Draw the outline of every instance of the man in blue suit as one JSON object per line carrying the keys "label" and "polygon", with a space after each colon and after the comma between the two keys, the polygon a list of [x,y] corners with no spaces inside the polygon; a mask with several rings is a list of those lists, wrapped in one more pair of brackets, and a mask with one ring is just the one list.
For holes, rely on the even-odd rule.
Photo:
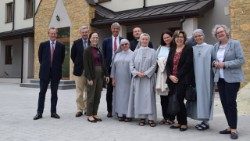
{"label": "man in blue suit", "polygon": [[38,101],[38,107],[36,116],[32,119],[36,120],[42,118],[44,107],[45,97],[49,82],[50,83],[51,89],[51,117],[54,118],[59,119],[60,117],[56,112],[57,98],[58,100],[57,93],[58,87],[60,80],[62,77],[62,66],[65,56],[65,46],[56,40],[57,36],[57,29],[53,27],[51,27],[48,32],[49,40],[41,43],[39,47],[38,55],[40,66],[39,79],[40,77],[40,89]]}
{"label": "man in blue suit", "polygon": [[[102,49],[105,61],[106,61],[106,68],[108,71],[108,75],[110,75],[111,71],[111,65],[112,59],[114,55],[118,50],[120,43],[120,39],[121,41],[122,37],[119,37],[120,28],[121,28],[120,24],[117,22],[116,22],[112,24],[111,27],[112,36],[108,38],[104,39],[103,43],[102,44]],[[107,117],[112,117],[112,94],[113,90],[112,81],[109,81],[108,85],[107,83],[107,92],[106,96],[107,106],[107,110],[108,112]]]}

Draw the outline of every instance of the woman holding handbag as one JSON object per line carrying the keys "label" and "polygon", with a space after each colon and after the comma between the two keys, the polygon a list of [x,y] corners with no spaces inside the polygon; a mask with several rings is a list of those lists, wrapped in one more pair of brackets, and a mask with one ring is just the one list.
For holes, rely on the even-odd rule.
{"label": "woman holding handbag", "polygon": [[169,127],[172,129],[178,129],[181,131],[186,131],[188,127],[187,126],[187,115],[186,108],[184,102],[185,93],[187,85],[194,85],[193,63],[193,53],[192,48],[186,46],[185,44],[187,37],[185,32],[181,30],[176,30],[173,36],[173,38],[174,44],[169,53],[169,57],[168,58],[166,67],[167,73],[167,77],[168,75],[167,81],[169,88],[170,92],[168,93],[171,95],[176,94],[179,104],[180,110],[177,114],[177,120],[179,122],[173,125]]}

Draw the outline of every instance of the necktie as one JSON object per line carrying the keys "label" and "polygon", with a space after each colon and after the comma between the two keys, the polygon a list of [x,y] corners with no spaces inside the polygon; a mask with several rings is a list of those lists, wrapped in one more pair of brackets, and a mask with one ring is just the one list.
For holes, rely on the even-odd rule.
{"label": "necktie", "polygon": [[53,56],[55,48],[55,46],[53,45],[55,45],[54,41],[52,41],[50,49],[51,57],[51,66],[53,61]]}
{"label": "necktie", "polygon": [[117,40],[116,42],[117,38],[118,37],[115,37],[114,44],[114,52],[116,52],[117,48]]}

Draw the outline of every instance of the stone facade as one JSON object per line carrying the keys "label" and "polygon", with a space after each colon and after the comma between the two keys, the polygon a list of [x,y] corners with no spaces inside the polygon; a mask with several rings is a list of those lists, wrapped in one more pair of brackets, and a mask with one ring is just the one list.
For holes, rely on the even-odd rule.
{"label": "stone facade", "polygon": [[232,38],[240,40],[242,46],[244,51],[245,59],[246,61],[244,66],[244,70],[246,81],[247,82],[249,82],[250,80],[250,48],[249,50],[250,44],[250,2],[249,0],[230,0],[230,8],[231,26],[231,34]]}
{"label": "stone facade", "polygon": [[[45,0],[41,2],[37,12],[35,16],[35,23],[34,27],[35,31],[34,48],[34,58],[35,56],[34,63],[34,77],[38,79],[39,69],[40,65],[38,61],[38,52],[39,44],[44,41],[48,40],[48,37],[47,32],[49,27],[50,21],[54,11],[56,5],[56,1],[54,0]],[[94,11],[95,11],[94,7],[90,6],[86,1],[82,0],[74,0],[74,2],[71,1],[73,0],[64,0],[64,5],[68,13],[69,17],[71,21],[70,34],[70,44],[72,45],[73,41],[79,38],[80,37],[79,32],[79,27],[83,25],[87,25],[90,26],[91,20],[94,16]],[[72,79],[72,70],[73,66],[72,61],[70,61],[70,79]]]}

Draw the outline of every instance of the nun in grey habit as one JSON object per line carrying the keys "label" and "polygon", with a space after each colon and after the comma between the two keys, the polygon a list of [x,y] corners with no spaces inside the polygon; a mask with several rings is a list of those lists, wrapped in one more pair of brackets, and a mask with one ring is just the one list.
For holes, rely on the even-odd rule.
{"label": "nun in grey habit", "polygon": [[213,102],[214,98],[213,91],[213,73],[211,63],[211,57],[213,46],[208,44],[204,42],[204,38],[205,36],[202,29],[195,29],[193,33],[193,37],[197,45],[193,46],[194,64],[195,79],[197,95],[197,99],[195,102],[187,101],[186,105],[187,107],[187,114],[190,118],[202,121],[201,123],[195,126],[197,130],[205,130],[209,128],[208,120],[212,119],[213,107]]}
{"label": "nun in grey habit", "polygon": [[143,127],[146,123],[146,119],[148,119],[148,123],[151,127],[155,127],[156,125],[156,109],[155,88],[155,83],[156,75],[155,77],[156,61],[156,54],[155,50],[148,47],[148,42],[149,44],[150,37],[148,34],[144,33],[140,35],[140,45],[141,45],[136,51],[135,49],[134,55],[130,63],[130,68],[132,75],[132,79],[131,84],[129,101],[128,112],[127,116],[130,117],[139,118],[140,120],[139,125]]}
{"label": "nun in grey habit", "polygon": [[131,121],[131,119],[126,117],[126,116],[128,109],[128,101],[130,93],[131,75],[129,63],[133,56],[133,51],[130,50],[130,45],[128,40],[126,39],[122,39],[120,43],[120,45],[119,52],[115,54],[114,58],[112,62],[112,67],[111,74],[113,89],[113,109],[113,114],[118,116],[119,121]]}

